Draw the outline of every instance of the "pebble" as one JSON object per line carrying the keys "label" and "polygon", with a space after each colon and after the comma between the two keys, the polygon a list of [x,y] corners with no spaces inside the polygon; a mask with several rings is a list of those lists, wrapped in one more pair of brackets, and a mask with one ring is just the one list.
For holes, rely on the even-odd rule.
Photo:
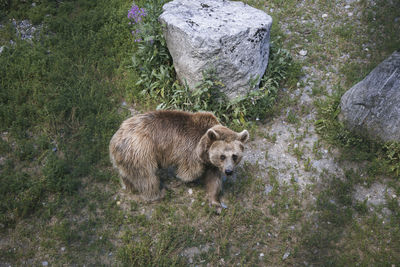
{"label": "pebble", "polygon": [[349,17],[353,16],[353,14],[354,13],[350,12],[348,14]]}
{"label": "pebble", "polygon": [[343,8],[348,9],[352,6],[348,5],[347,5]]}
{"label": "pebble", "polygon": [[5,46],[1,46],[0,49],[0,55],[3,51]]}
{"label": "pebble", "polygon": [[64,252],[66,248],[65,247],[61,247],[61,251]]}
{"label": "pebble", "polygon": [[324,14],[323,13],[322,18],[327,18],[328,16],[328,14]]}
{"label": "pebble", "polygon": [[308,52],[305,50],[300,50],[299,53],[301,56],[306,56]]}
{"label": "pebble", "polygon": [[48,266],[48,262],[47,261],[43,261],[42,264],[42,266]]}
{"label": "pebble", "polygon": [[265,188],[265,194],[267,195],[273,190],[273,186],[271,185],[266,185]]}
{"label": "pebble", "polygon": [[260,257],[264,257],[264,253],[260,253],[259,257],[260,255]]}
{"label": "pebble", "polygon": [[221,203],[222,208],[227,209],[227,205],[222,202]]}
{"label": "pebble", "polygon": [[190,188],[188,191],[188,192],[191,196],[193,194],[193,190]]}
{"label": "pebble", "polygon": [[290,252],[285,252],[285,253],[282,258],[284,260],[288,258],[290,254]]}

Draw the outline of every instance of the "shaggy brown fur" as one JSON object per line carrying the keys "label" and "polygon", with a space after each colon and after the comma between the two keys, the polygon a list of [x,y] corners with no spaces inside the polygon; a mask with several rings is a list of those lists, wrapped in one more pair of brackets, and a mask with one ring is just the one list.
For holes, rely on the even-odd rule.
{"label": "shaggy brown fur", "polygon": [[110,157],[113,164],[119,171],[123,186],[132,190],[137,189],[145,201],[155,201],[163,197],[165,191],[160,189],[160,181],[156,174],[157,169],[172,166],[176,166],[176,174],[182,181],[189,182],[201,178],[205,181],[211,204],[220,205],[218,197],[222,187],[221,172],[231,175],[234,168],[240,161],[243,148],[243,143],[247,141],[249,136],[247,130],[237,133],[219,124],[214,115],[205,112],[193,113],[178,111],[155,111],[133,117],[124,121],[119,129],[112,138],[110,144]]}

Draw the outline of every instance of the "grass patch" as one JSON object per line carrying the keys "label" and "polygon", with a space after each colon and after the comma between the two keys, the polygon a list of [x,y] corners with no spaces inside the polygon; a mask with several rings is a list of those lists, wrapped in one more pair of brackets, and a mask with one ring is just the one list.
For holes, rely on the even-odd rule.
{"label": "grass patch", "polygon": [[[109,81],[119,66],[109,58],[119,58],[128,47],[120,47],[119,51],[113,46],[116,41],[123,43],[118,33],[127,29],[109,23],[110,16],[119,21],[123,21],[116,11],[117,1],[111,3],[109,8],[105,9],[105,3],[94,4],[86,1],[80,1],[76,3],[60,3],[52,10],[55,15],[45,18],[46,30],[40,40],[31,42],[17,40],[15,46],[10,46],[3,51],[0,58],[1,89],[0,98],[0,130],[3,134],[2,149],[6,159],[6,166],[1,173],[2,190],[9,194],[2,194],[1,204],[2,224],[12,226],[21,218],[35,211],[40,202],[52,194],[72,194],[79,189],[81,178],[96,173],[98,164],[102,164],[107,157],[107,144],[111,135],[121,120],[121,116],[117,113],[115,102],[109,96],[116,95],[119,90]],[[92,15],[79,11],[79,6],[84,6],[88,9],[92,9]],[[94,29],[88,33],[85,28]]]}
{"label": "grass patch", "polygon": [[302,237],[300,253],[296,255],[299,261],[311,262],[318,265],[340,266],[357,263],[361,265],[389,265],[398,263],[400,259],[398,255],[399,233],[399,225],[391,223],[397,217],[398,203],[395,199],[396,206],[393,201],[389,201],[386,205],[389,209],[394,207],[394,212],[383,216],[379,214],[379,207],[371,208],[365,201],[359,202],[353,199],[353,192],[357,184],[362,184],[364,180],[359,174],[352,171],[348,171],[342,180],[335,177],[325,184],[318,196],[315,206],[315,212],[311,220],[302,226]]}
{"label": "grass patch", "polygon": [[[117,81],[121,76],[119,69],[131,47],[129,29],[125,27],[128,4],[123,1],[102,1],[94,2],[82,0],[69,2],[40,1],[32,8],[32,1],[16,6],[13,0],[4,15],[18,19],[30,19],[30,23],[40,23],[42,28],[39,36],[30,41],[19,40],[10,21],[2,20],[5,26],[0,29],[0,40],[5,47],[0,56],[0,131],[1,135],[0,148],[2,158],[0,176],[1,190],[0,205],[0,227],[2,238],[10,243],[2,245],[0,256],[2,263],[19,264],[30,262],[35,265],[45,259],[62,263],[77,264],[103,261],[95,257],[89,260],[85,256],[96,250],[103,251],[109,249],[109,242],[92,239],[100,232],[104,224],[99,218],[107,218],[109,222],[116,221],[114,211],[105,212],[103,196],[111,197],[108,192],[94,190],[95,185],[114,182],[108,169],[108,144],[109,140],[127,112],[118,110],[119,100],[123,92]],[[98,195],[91,199],[90,190],[98,191]],[[25,248],[15,245],[22,240],[27,244]],[[47,252],[47,256],[36,250],[40,246]],[[98,214],[95,206],[100,207],[104,213]],[[15,41],[12,46],[9,42],[10,38]],[[66,250],[60,252],[61,246]]]}

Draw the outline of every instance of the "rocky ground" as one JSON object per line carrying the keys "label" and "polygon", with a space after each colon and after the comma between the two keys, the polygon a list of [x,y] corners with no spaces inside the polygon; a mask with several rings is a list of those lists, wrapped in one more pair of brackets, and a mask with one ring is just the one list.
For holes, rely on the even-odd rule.
{"label": "rocky ground", "polygon": [[[345,81],[345,74],[341,70],[350,63],[355,64],[364,64],[369,61],[376,48],[376,44],[366,36],[360,36],[344,41],[334,33],[347,28],[353,33],[365,33],[370,30],[363,20],[366,10],[376,5],[375,1],[348,1],[336,1],[324,7],[306,1],[290,4],[284,7],[270,7],[266,4],[266,11],[280,19],[273,22],[280,24],[287,38],[285,42],[287,46],[292,48],[292,55],[303,65],[302,70],[304,74],[298,84],[298,88],[292,92],[286,92],[280,101],[287,101],[283,98],[289,98],[294,105],[288,104],[282,111],[280,115],[264,125],[260,126],[258,135],[249,143],[245,159],[253,164],[258,163],[265,170],[272,168],[277,169],[279,183],[289,183],[293,178],[304,191],[307,185],[318,183],[322,174],[330,173],[339,180],[344,177],[345,170],[360,168],[357,164],[350,162],[338,162],[338,150],[324,143],[316,132],[314,125],[316,120],[317,112],[314,102],[318,99],[324,99],[327,95],[331,95],[335,87],[342,86],[349,88]],[[385,203],[386,193],[392,196],[393,188],[381,181],[377,181],[371,187],[358,186],[354,193],[354,197],[360,201],[366,200],[369,205],[373,205]],[[398,18],[393,21],[395,27],[400,27]],[[353,47],[349,47],[349,43],[354,43]]]}

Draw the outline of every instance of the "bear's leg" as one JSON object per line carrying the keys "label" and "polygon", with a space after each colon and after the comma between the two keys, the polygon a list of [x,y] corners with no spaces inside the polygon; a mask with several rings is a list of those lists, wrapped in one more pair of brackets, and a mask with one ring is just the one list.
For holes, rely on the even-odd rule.
{"label": "bear's leg", "polygon": [[202,174],[203,170],[203,166],[201,164],[195,163],[197,164],[192,164],[186,162],[179,164],[176,171],[176,177],[185,182],[191,182],[199,178]]}
{"label": "bear's leg", "polygon": [[207,169],[205,173],[205,182],[207,190],[208,197],[211,205],[219,207],[221,207],[221,204],[219,200],[219,196],[221,192],[222,188],[222,183],[221,176],[219,170],[215,169]]}
{"label": "bear's leg", "polygon": [[138,171],[138,178],[140,179],[136,179],[132,182],[134,182],[134,186],[139,192],[143,200],[147,202],[151,202],[159,200],[164,197],[165,193],[165,189],[161,190],[160,189],[160,180],[156,173],[157,168],[153,169],[149,169],[145,168],[147,169],[142,169]]}

